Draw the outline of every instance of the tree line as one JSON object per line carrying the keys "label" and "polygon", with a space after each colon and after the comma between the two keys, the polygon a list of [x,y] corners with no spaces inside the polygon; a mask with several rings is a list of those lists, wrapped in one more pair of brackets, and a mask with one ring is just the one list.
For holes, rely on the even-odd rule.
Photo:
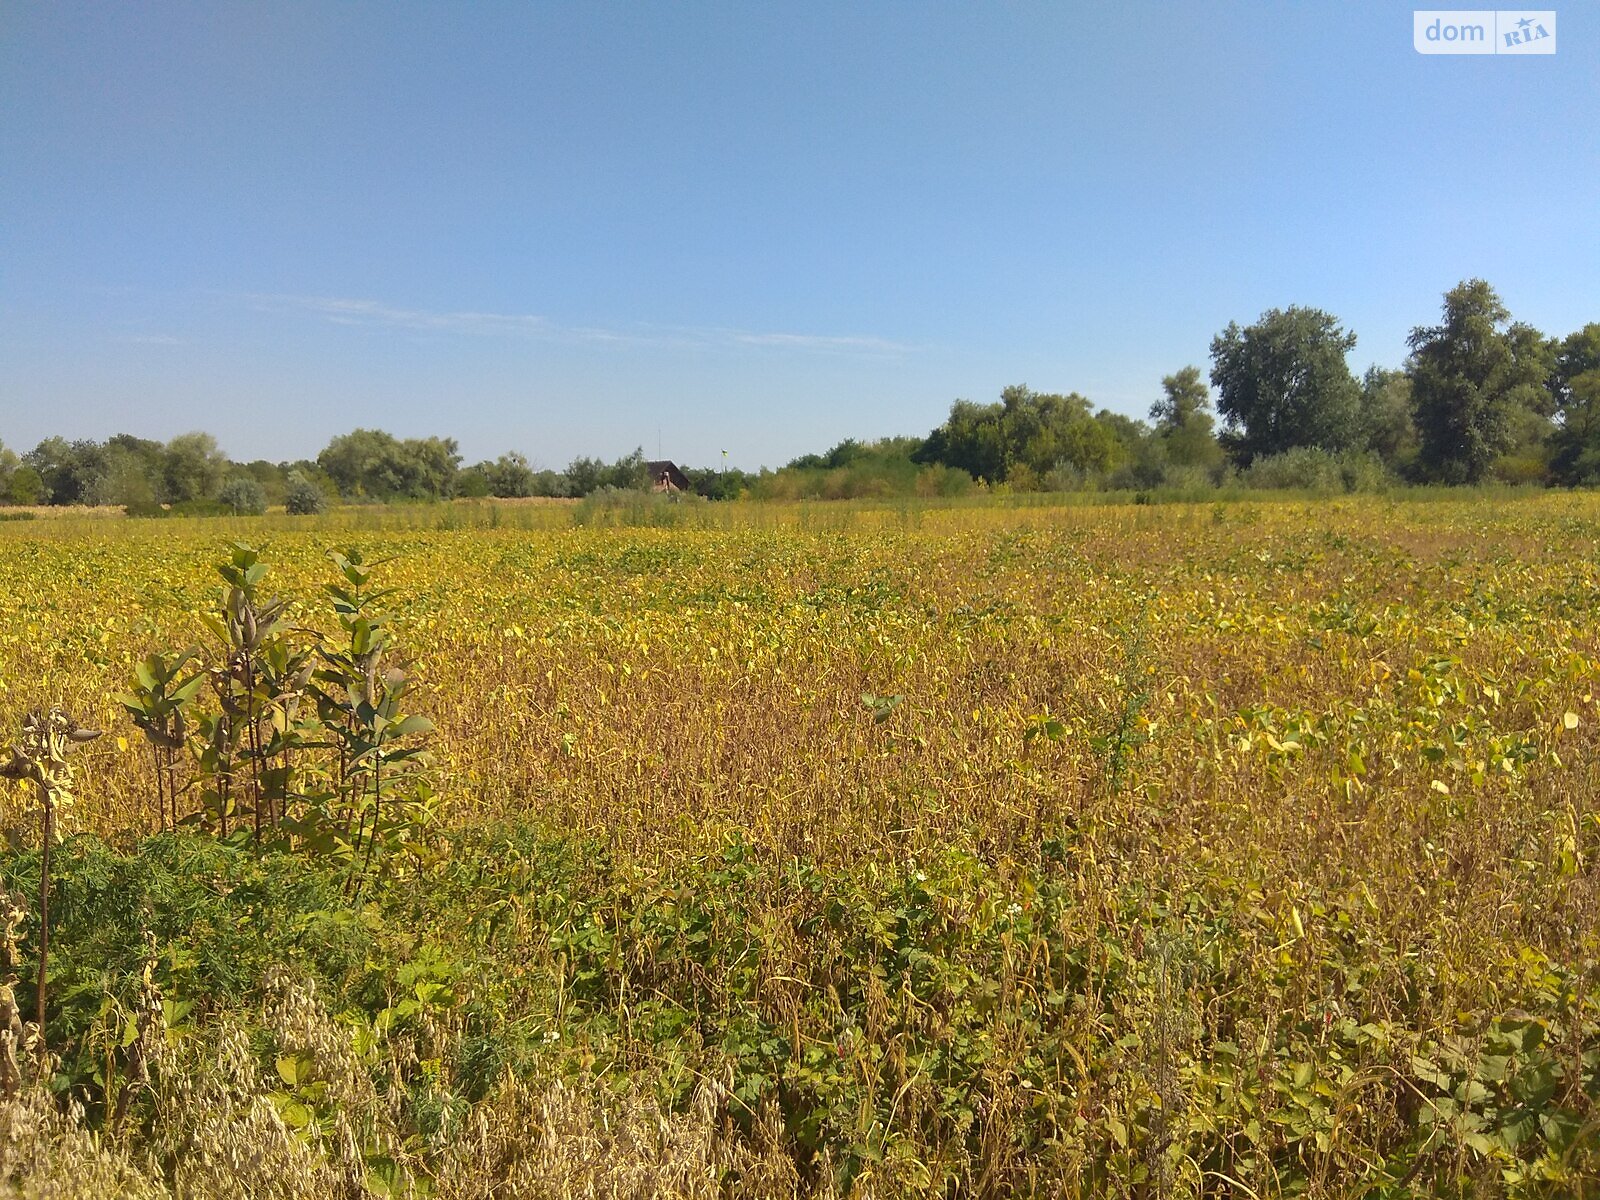
{"label": "tree line", "polygon": [[[270,506],[283,506],[292,513],[319,513],[331,502],[398,502],[480,497],[582,497],[606,489],[646,489],[652,483],[642,449],[611,462],[580,456],[560,472],[535,468],[518,452],[465,467],[456,440],[443,437],[401,439],[381,430],[359,429],[333,438],[315,460],[233,462],[209,433],[186,433],[164,443],[120,433],[102,442],[49,437],[21,456],[0,444],[0,503],[15,505],[116,505],[136,515],[264,512]],[[741,493],[749,478],[741,471],[686,470],[693,489],[714,499]]]}
{"label": "tree line", "polygon": [[757,485],[767,495],[951,494],[980,483],[1020,490],[1194,488],[1236,481],[1248,487],[1366,490],[1392,482],[1474,484],[1492,481],[1572,486],[1600,484],[1600,321],[1563,337],[1549,337],[1512,317],[1492,286],[1473,278],[1445,293],[1440,323],[1412,330],[1407,361],[1398,370],[1372,366],[1358,379],[1348,364],[1357,337],[1328,312],[1300,306],[1269,310],[1247,327],[1232,321],[1211,343],[1210,389],[1199,367],[1187,366],[1166,377],[1145,421],[1100,409],[1080,394],[1037,393],[1024,386],[1007,387],[995,404],[956,400],[945,422],[925,437],[842,443],[825,455],[805,455]]}
{"label": "tree line", "polygon": [[[1439,324],[1414,328],[1402,368],[1371,367],[1358,379],[1347,362],[1357,338],[1329,313],[1305,306],[1269,310],[1247,327],[1231,322],[1211,343],[1209,386],[1199,367],[1187,366],[1166,377],[1145,421],[1095,407],[1083,396],[1007,387],[996,403],[954,402],[945,421],[927,435],[843,441],[825,453],[805,454],[775,472],[685,468],[692,492],[714,499],[953,495],[990,485],[1015,490],[1198,488],[1235,480],[1246,486],[1362,490],[1392,482],[1471,484],[1492,480],[1569,486],[1600,484],[1600,321],[1563,337],[1549,337],[1513,317],[1487,282],[1472,278],[1445,293]],[[186,433],[163,443],[121,433],[103,442],[50,437],[22,456],[0,445],[0,503],[122,505],[131,513],[289,510],[315,513],[331,501],[386,502],[478,497],[582,497],[607,489],[646,489],[652,483],[642,449],[611,462],[580,456],[561,471],[536,468],[519,452],[465,466],[456,441],[447,437],[399,438],[380,430],[359,429],[333,438],[315,460],[234,462],[208,433]]]}

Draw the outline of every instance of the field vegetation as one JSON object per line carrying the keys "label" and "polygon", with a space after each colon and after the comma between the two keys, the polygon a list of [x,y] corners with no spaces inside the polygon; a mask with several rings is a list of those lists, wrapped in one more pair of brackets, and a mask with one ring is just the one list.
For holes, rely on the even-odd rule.
{"label": "field vegetation", "polygon": [[564,505],[335,509],[321,516],[0,525],[0,725],[16,742],[0,802],[0,1188],[25,1196],[1572,1196],[1600,1189],[1600,499],[1588,494],[1486,495],[1119,505],[942,500],[861,505],[663,503],[640,495]]}

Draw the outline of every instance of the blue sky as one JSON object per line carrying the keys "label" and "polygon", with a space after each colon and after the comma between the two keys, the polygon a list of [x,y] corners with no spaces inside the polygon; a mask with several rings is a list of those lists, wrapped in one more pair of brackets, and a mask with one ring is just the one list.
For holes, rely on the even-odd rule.
{"label": "blue sky", "polygon": [[24,450],[51,432],[80,437],[211,430],[235,457],[313,457],[332,435],[359,426],[457,437],[469,461],[517,448],[544,466],[643,447],[690,464],[774,465],[845,438],[927,432],[959,397],[990,401],[1009,383],[1085,394],[1098,405],[1143,416],[1167,372],[1206,359],[1213,334],[1270,308],[1305,303],[1330,310],[1359,336],[1351,366],[1400,364],[1410,327],[1435,320],[1442,292],[1464,277],[1487,277],[1518,318],[1563,335],[1600,315],[1600,10],[1561,7],[1554,57],[1419,56],[1412,47],[1412,6],[1382,3],[1049,4],[911,3],[28,3],[0,0],[0,441]]}

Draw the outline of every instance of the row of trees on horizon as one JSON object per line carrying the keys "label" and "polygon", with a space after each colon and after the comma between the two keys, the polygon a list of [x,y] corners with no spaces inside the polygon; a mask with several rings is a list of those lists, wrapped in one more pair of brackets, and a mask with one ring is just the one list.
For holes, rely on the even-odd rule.
{"label": "row of trees on horizon", "polygon": [[[1494,481],[1572,486],[1600,483],[1600,321],[1564,337],[1549,337],[1512,317],[1492,287],[1474,278],[1445,293],[1441,323],[1413,329],[1402,369],[1369,368],[1358,380],[1347,363],[1357,338],[1326,311],[1302,307],[1269,310],[1247,327],[1232,322],[1211,344],[1210,390],[1198,367],[1187,366],[1166,377],[1146,422],[1093,406],[1087,397],[1007,387],[995,404],[956,400],[944,422],[927,435],[841,442],[826,453],[803,455],[776,472],[686,468],[692,491],[713,499],[952,495],[990,486],[1016,490],[1199,488],[1235,481],[1250,487],[1369,490],[1394,482],[1471,484]],[[334,500],[387,502],[476,497],[583,497],[605,489],[643,489],[651,483],[642,450],[611,462],[579,457],[561,471],[537,468],[518,452],[464,467],[456,441],[442,437],[400,439],[380,430],[360,429],[334,438],[315,460],[232,462],[208,433],[188,433],[162,443],[120,433],[103,443],[50,437],[21,457],[0,445],[0,500],[14,504],[114,504],[140,514],[167,510],[258,512],[273,504],[312,513]]]}

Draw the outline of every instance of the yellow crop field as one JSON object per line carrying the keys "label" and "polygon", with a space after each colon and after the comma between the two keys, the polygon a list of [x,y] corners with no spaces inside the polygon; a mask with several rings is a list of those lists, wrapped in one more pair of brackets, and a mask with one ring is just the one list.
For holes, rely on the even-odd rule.
{"label": "yellow crop field", "polygon": [[[0,529],[0,729],[54,705],[104,735],[72,751],[73,787],[55,814],[47,1071],[4,1063],[8,1169],[21,1194],[550,1196],[1573,1195],[1600,1188],[1600,497],[1576,495],[1103,507],[720,505],[607,520],[564,507],[442,507],[371,518],[16,523]],[[222,560],[237,539],[258,553],[285,641],[343,636],[324,586],[341,578],[328,553],[357,549],[382,597],[404,711],[420,715],[405,825],[391,841],[293,823],[321,802],[282,783],[282,799],[208,810],[198,718],[166,759],[122,703],[147,655],[201,647],[188,670],[216,670]],[[4,787],[7,1004],[14,1020],[36,1022],[40,792],[24,782]],[[264,693],[248,736],[288,735],[291,705]],[[319,733],[273,759],[281,765],[323,754]]]}

